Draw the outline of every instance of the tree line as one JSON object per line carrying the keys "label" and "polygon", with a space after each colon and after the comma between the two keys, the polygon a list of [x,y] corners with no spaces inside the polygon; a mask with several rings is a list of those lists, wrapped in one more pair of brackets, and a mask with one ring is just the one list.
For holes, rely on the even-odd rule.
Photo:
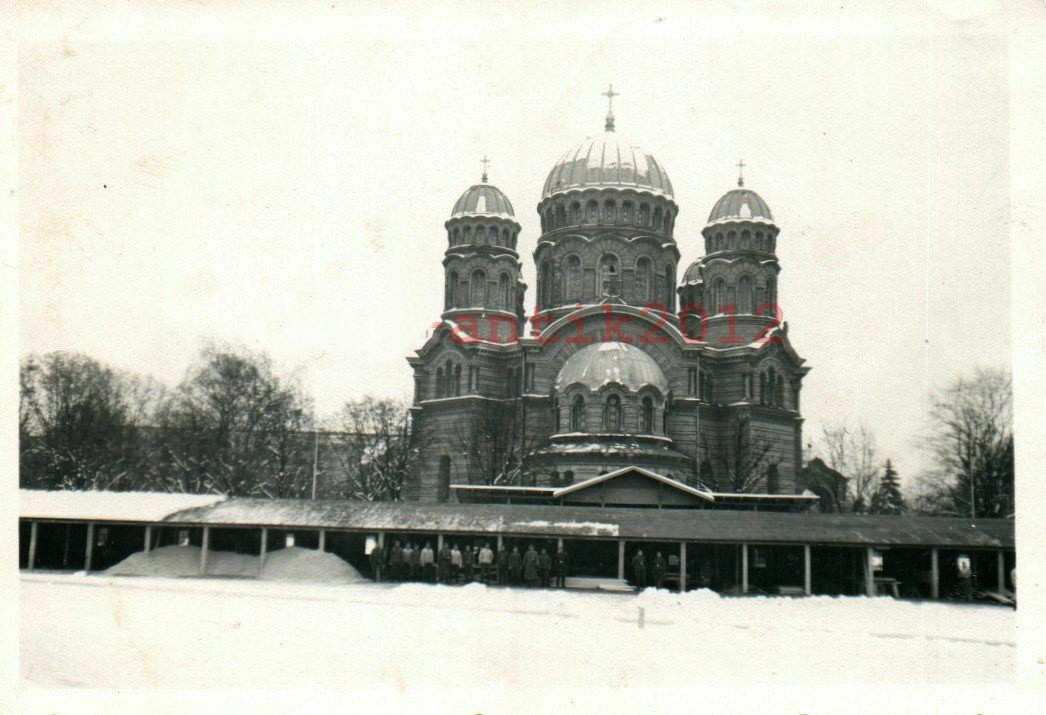
{"label": "tree line", "polygon": [[408,406],[402,402],[368,397],[346,403],[337,415],[321,422],[297,380],[280,377],[266,355],[228,346],[205,347],[182,381],[172,390],[149,378],[113,369],[85,355],[62,352],[28,356],[20,366],[19,444],[20,486],[39,489],[96,489],[207,493],[276,498],[341,497],[369,500],[398,500],[402,481],[415,455],[409,440]]}
{"label": "tree line", "polygon": [[[25,357],[20,368],[19,439],[20,485],[27,488],[142,490],[282,498],[337,497],[371,500],[399,500],[404,479],[418,456],[420,445],[411,442],[409,405],[401,401],[368,397],[346,402],[337,414],[321,421],[297,379],[281,377],[266,354],[214,344],[204,348],[179,385],[171,389],[150,378],[116,370],[82,354],[59,352]],[[804,471],[806,484],[822,495],[822,510],[885,514],[909,512],[960,516],[1005,517],[1014,512],[1014,467],[1011,376],[1002,369],[978,369],[934,392],[923,446],[933,467],[909,480],[905,488],[891,461],[880,454],[873,431],[861,423],[841,422],[824,426]],[[483,413],[465,431],[477,465],[488,468],[487,483],[515,483],[524,480],[525,430],[522,412],[507,420]],[[733,459],[731,489],[748,492],[746,476],[764,471]],[[476,434],[496,449],[475,449]],[[735,446],[737,454],[760,455],[763,451]],[[829,469],[814,470],[817,461]]]}

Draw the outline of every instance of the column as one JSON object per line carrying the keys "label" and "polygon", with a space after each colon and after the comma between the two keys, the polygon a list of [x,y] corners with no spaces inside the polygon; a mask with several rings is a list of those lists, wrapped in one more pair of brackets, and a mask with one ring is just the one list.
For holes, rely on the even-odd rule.
{"label": "column", "polygon": [[997,580],[997,589],[1000,594],[1004,593],[1006,589],[1004,552],[1000,550],[996,554]]}
{"label": "column", "polygon": [[379,548],[384,548],[384,532],[379,531],[377,535],[377,541]]}
{"label": "column", "polygon": [[203,528],[200,561],[200,575],[202,576],[206,574],[209,545],[210,531],[210,526],[203,526]]}
{"label": "column", "polygon": [[747,595],[749,587],[749,563],[748,544],[744,543],[742,546],[742,593]]}
{"label": "column", "polygon": [[931,551],[931,598],[935,599],[939,599],[939,567],[938,550],[935,546]]}
{"label": "column", "polygon": [[85,572],[90,572],[92,563],[94,540],[94,523],[89,523],[87,529],[87,537],[85,549],[85,563],[84,568]]}
{"label": "column", "polygon": [[808,596],[812,595],[812,569],[811,546],[807,544],[803,546],[804,552],[804,594]]}
{"label": "column", "polygon": [[35,565],[38,537],[38,521],[31,521],[31,528],[27,562],[27,570],[33,570]]}
{"label": "column", "polygon": [[[437,534],[437,553],[443,550],[444,544],[444,534]],[[499,544],[499,550],[500,548],[500,542]]]}
{"label": "column", "polygon": [[152,526],[148,524],[145,528],[144,543],[144,551],[147,556],[152,550]]}
{"label": "column", "polygon": [[263,567],[266,559],[267,553],[268,529],[263,527],[261,530],[259,561],[259,569]]}
{"label": "column", "polygon": [[322,552],[326,551],[326,530],[321,529],[319,532],[319,540],[318,551]]}
{"label": "column", "polygon": [[557,550],[562,550],[564,547],[564,540],[562,537],[558,537],[560,538],[557,538]]}
{"label": "column", "polygon": [[684,541],[680,543],[680,564],[679,591],[682,593],[687,591],[687,543]]}
{"label": "column", "polygon": [[618,579],[623,580],[625,579],[625,540],[619,540],[618,545],[618,568],[617,575]]}
{"label": "column", "polygon": [[500,552],[504,547],[504,543],[503,536],[499,534],[497,537],[497,548]]}
{"label": "column", "polygon": [[867,596],[872,597],[876,595],[874,579],[873,558],[874,548],[870,547],[866,547],[865,560],[865,588]]}

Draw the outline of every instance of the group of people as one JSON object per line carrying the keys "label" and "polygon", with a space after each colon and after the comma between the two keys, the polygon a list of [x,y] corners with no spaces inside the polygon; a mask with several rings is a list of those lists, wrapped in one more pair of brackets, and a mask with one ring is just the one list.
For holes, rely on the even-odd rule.
{"label": "group of people", "polygon": [[632,574],[632,583],[638,590],[650,585],[659,589],[663,587],[667,569],[667,564],[661,552],[657,551],[655,556],[650,564],[649,575],[647,560],[640,548],[631,560]]}
{"label": "group of people", "polygon": [[495,552],[487,542],[480,546],[467,544],[461,549],[457,543],[449,544],[445,542],[441,548],[434,550],[430,541],[419,547],[417,543],[396,541],[381,547],[375,545],[370,555],[372,574],[377,581],[419,581],[439,583],[459,583],[478,582],[537,587],[564,587],[567,570],[567,555],[562,547],[552,551],[544,547],[537,549],[531,543],[522,554],[518,546],[500,548]]}

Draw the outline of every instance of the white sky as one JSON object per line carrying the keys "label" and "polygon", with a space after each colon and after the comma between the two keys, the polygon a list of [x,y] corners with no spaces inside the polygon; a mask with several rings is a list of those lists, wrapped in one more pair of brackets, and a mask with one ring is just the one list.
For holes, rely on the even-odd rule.
{"label": "white sky", "polygon": [[780,227],[780,298],[794,346],[813,368],[803,385],[804,442],[819,436],[821,422],[863,418],[906,477],[920,470],[926,390],[978,365],[1006,365],[1010,358],[1008,46],[996,34],[962,34],[962,21],[907,22],[904,33],[878,29],[883,19],[848,16],[844,35],[798,22],[771,32],[774,16],[747,27],[710,18],[607,17],[593,19],[544,13],[525,22],[496,17],[462,32],[459,16],[417,18],[399,29],[369,22],[299,42],[155,41],[111,43],[68,40],[21,47],[19,89],[22,351],[79,350],[115,366],[177,383],[206,339],[217,338],[268,351],[285,371],[297,370],[322,413],[365,393],[409,397],[412,378],[404,357],[420,346],[441,309],[446,219],[457,196],[480,176],[483,153],[491,157],[490,179],[510,196],[523,229],[520,242],[530,310],[534,295],[532,252],[540,231],[535,207],[547,173],[561,153],[603,127],[606,83],[614,82],[617,129],[657,156],[671,177],[681,211],[675,231],[684,266],[700,256],[700,228],[716,198],[735,184],[737,159],[745,159],[746,184],[766,198]]}

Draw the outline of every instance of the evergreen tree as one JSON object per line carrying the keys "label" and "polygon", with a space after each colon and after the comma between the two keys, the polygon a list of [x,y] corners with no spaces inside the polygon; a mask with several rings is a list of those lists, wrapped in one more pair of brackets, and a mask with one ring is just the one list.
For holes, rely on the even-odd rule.
{"label": "evergreen tree", "polygon": [[881,514],[900,514],[906,509],[900,488],[899,478],[890,460],[887,460],[877,488],[872,498],[871,512]]}

